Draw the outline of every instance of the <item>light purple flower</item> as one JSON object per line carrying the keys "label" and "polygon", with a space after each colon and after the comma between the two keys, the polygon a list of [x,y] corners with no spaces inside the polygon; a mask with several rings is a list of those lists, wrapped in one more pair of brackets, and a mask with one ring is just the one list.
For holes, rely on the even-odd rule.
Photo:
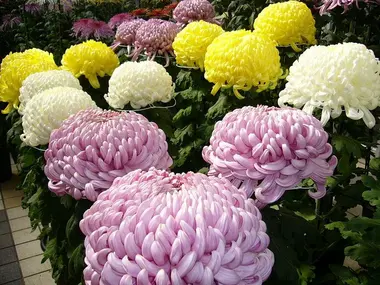
{"label": "light purple flower", "polygon": [[2,23],[0,26],[0,31],[6,31],[7,29],[11,29],[18,25],[22,22],[22,20],[20,16],[16,16],[12,14],[7,14],[2,17]]}
{"label": "light purple flower", "polygon": [[130,50],[130,46],[135,42],[135,36],[137,31],[144,22],[145,24],[145,20],[141,19],[137,19],[122,23],[117,29],[116,31],[115,40],[112,46],[111,47],[112,49],[116,49],[119,45],[127,45]]}
{"label": "light purple flower", "polygon": [[122,23],[130,21],[134,19],[134,15],[133,17],[130,13],[120,13],[115,15],[109,20],[108,25],[113,29],[119,27]]}
{"label": "light purple flower", "polygon": [[175,23],[163,20],[157,19],[150,19],[141,25],[139,29],[137,30],[134,43],[135,49],[132,59],[133,61],[137,60],[137,59],[141,52],[145,51],[146,55],[148,56],[148,60],[153,60],[157,54],[165,56],[166,60],[166,67],[169,63],[169,53],[174,57],[173,51],[172,44],[176,35],[179,31],[179,29]]}
{"label": "light purple flower", "polygon": [[39,4],[35,3],[31,3],[29,4],[25,4],[24,7],[25,11],[31,14],[35,15],[39,13],[42,9],[43,7]]}
{"label": "light purple flower", "polygon": [[177,174],[152,169],[147,172],[136,170],[121,178],[116,179],[111,188],[99,195],[98,199],[90,209],[86,211],[80,225],[81,230],[86,236],[85,243],[86,251],[84,277],[86,284],[97,285],[147,284],[166,285],[209,284],[232,285],[252,284],[259,285],[269,277],[274,261],[273,253],[268,249],[269,239],[261,214],[252,199],[248,199],[244,192],[236,188],[227,180],[195,173]]}
{"label": "light purple flower", "polygon": [[80,39],[84,39],[86,40],[92,37],[93,37],[98,40],[102,38],[109,38],[115,35],[112,29],[104,22],[86,18],[84,18],[74,22],[72,30],[73,30],[74,34],[74,36]]}
{"label": "light purple flower", "polygon": [[338,7],[342,7],[344,9],[343,13],[347,12],[351,7],[355,4],[358,9],[359,7],[359,3],[362,2],[369,4],[371,3],[380,5],[380,0],[321,0],[323,1],[319,2],[321,5],[315,8],[319,9],[320,16],[321,15],[322,15],[333,10]]}
{"label": "light purple flower", "polygon": [[184,0],[179,2],[175,9],[173,11],[173,17],[178,23],[183,24],[187,24],[193,21],[197,21],[202,20],[209,22],[217,23],[214,18],[215,16],[215,12],[214,8],[210,2],[206,0]]}
{"label": "light purple flower", "polygon": [[86,110],[78,113],[63,122],[60,128],[52,132],[49,143],[49,147],[45,153],[46,166],[45,173],[49,180],[49,189],[58,195],[70,194],[76,199],[86,198],[94,202],[100,192],[109,188],[116,177],[122,176],[136,169],[147,170],[153,166],[159,169],[166,169],[171,166],[172,160],[167,151],[168,147],[164,132],[154,123],[150,122],[142,115],[132,112],[120,112],[96,110]]}
{"label": "light purple flower", "polygon": [[280,108],[261,106],[255,107],[247,106],[229,113],[220,121],[216,123],[210,142],[210,146],[203,147],[203,156],[204,160],[211,164],[209,175],[219,175],[228,179],[236,186],[244,189],[249,197],[253,194],[260,207],[276,201],[281,198],[285,191],[293,188],[305,178],[310,178],[314,180],[317,190],[316,192],[309,191],[309,195],[316,199],[322,198],[326,192],[325,185],[327,177],[332,175],[337,164],[337,158],[332,156],[332,147],[328,142],[328,134],[324,130],[320,121],[300,110],[291,108]]}

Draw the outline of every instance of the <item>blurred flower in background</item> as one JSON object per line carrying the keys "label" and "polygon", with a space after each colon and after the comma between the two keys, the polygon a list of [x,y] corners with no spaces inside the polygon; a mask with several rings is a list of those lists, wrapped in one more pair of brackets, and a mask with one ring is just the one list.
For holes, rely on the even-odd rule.
{"label": "blurred flower in background", "polygon": [[120,13],[118,14],[117,14],[112,17],[111,18],[108,23],[109,26],[113,29],[117,28],[119,26],[124,22],[130,21],[135,18],[129,13]]}
{"label": "blurred flower in background", "polygon": [[0,26],[0,31],[6,31],[7,29],[11,29],[17,25],[19,25],[22,21],[21,17],[16,15],[11,14],[7,14],[2,17],[2,22]]}
{"label": "blurred flower in background", "polygon": [[344,9],[343,13],[347,12],[355,3],[355,7],[359,8],[359,3],[374,4],[376,4],[380,5],[380,0],[323,0],[319,2],[320,6],[317,5],[316,9],[319,9],[320,16],[321,15],[325,14],[333,10],[338,7],[342,7]]}
{"label": "blurred flower in background", "polygon": [[91,19],[84,18],[74,22],[72,30],[73,30],[74,34],[75,37],[79,39],[86,39],[86,40],[92,37],[93,37],[98,40],[104,38],[109,38],[114,36],[114,33],[111,27],[106,23],[102,21],[99,21]]}
{"label": "blurred flower in background", "polygon": [[135,16],[139,16],[147,14],[148,10],[149,11],[148,9],[140,8],[141,9],[136,9],[131,12],[131,15]]}
{"label": "blurred flower in background", "polygon": [[24,6],[25,12],[35,15],[39,13],[39,11],[40,13],[43,7],[39,4],[35,3],[31,3],[29,4],[25,4]]}

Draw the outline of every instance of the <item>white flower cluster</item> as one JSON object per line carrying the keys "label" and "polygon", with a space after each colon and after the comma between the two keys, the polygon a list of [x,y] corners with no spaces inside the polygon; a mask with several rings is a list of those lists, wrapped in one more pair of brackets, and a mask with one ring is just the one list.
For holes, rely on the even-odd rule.
{"label": "white flower cluster", "polygon": [[370,111],[379,106],[380,100],[380,63],[371,50],[367,49],[365,45],[354,43],[344,43],[327,46],[314,46],[305,51],[291,67],[287,80],[288,82],[284,90],[280,92],[278,102],[280,106],[291,104],[297,108],[302,108],[307,113],[311,115],[316,108],[322,109],[321,123],[324,125],[329,121],[330,117],[335,118],[339,117],[344,109],[347,117],[356,120],[362,119],[369,128],[375,127],[375,119]]}
{"label": "white flower cluster", "polygon": [[81,86],[78,79],[73,76],[70,72],[62,70],[51,70],[47,71],[35,73],[29,76],[24,80],[20,89],[20,95],[19,97],[20,103],[18,112],[22,115],[26,105],[30,100],[30,99],[39,93],[48,89],[56,87],[71,87],[79,90],[83,90]]}
{"label": "white flower cluster", "polygon": [[33,97],[28,103],[23,111],[22,124],[24,132],[21,136],[21,140],[26,144],[30,146],[35,146],[47,144],[49,141],[50,135],[53,130],[59,128],[62,122],[70,116],[77,113],[78,111],[90,108],[96,108],[96,104],[86,92],[70,87],[55,87],[42,92]]}
{"label": "white flower cluster", "polygon": [[116,109],[123,109],[129,102],[133,108],[138,109],[156,102],[169,102],[172,98],[174,91],[174,85],[171,76],[168,74],[163,66],[153,61],[144,61],[142,62],[126,62],[115,69],[115,70],[109,81],[109,92],[104,97],[110,106]]}

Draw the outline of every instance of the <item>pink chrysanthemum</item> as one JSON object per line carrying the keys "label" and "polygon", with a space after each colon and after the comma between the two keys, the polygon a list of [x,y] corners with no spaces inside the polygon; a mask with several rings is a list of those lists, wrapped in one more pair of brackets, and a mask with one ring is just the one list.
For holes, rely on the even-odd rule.
{"label": "pink chrysanthemum", "polygon": [[332,147],[328,142],[328,134],[323,129],[321,122],[300,110],[291,108],[279,108],[262,106],[256,107],[247,106],[229,113],[221,121],[217,122],[208,146],[203,149],[203,157],[205,161],[211,164],[209,175],[219,175],[228,179],[235,185],[245,190],[249,198],[254,192],[254,196],[261,205],[275,202],[283,195],[285,191],[294,187],[306,178],[312,178],[316,184],[317,192],[309,191],[309,195],[317,200],[326,194],[325,184],[327,177],[332,175],[337,164],[337,158],[332,155]]}
{"label": "pink chrysanthemum", "polygon": [[86,236],[85,242],[86,252],[84,276],[86,284],[97,285],[145,284],[160,285],[210,284],[231,285],[255,284],[260,285],[269,277],[274,261],[273,253],[268,249],[269,239],[259,211],[252,200],[226,180],[194,173],[176,174],[151,169],[148,173],[138,170],[116,180],[110,189],[100,194],[97,201],[84,215],[79,227]]}
{"label": "pink chrysanthemum", "polygon": [[122,23],[130,21],[134,19],[134,16],[129,13],[120,13],[115,15],[109,20],[108,25],[112,28],[110,29],[114,29],[120,26]]}
{"label": "pink chrysanthemum", "polygon": [[11,29],[16,26],[20,24],[22,21],[22,20],[20,16],[16,16],[11,14],[7,14],[2,17],[2,23],[0,26],[0,31],[6,31],[7,29]]}
{"label": "pink chrysanthemum", "polygon": [[30,4],[25,4],[24,6],[25,12],[29,13],[34,15],[39,13],[42,9],[43,8],[40,4],[36,3],[28,3]]}
{"label": "pink chrysanthemum", "polygon": [[102,38],[108,38],[114,36],[114,33],[112,29],[104,22],[91,19],[87,19],[85,18],[77,21],[73,24],[73,28],[72,29],[74,33],[75,37],[86,40],[92,37],[93,37],[98,40]]}
{"label": "pink chrysanthemum", "polygon": [[380,0],[323,0],[320,2],[320,6],[317,7],[319,10],[320,15],[322,15],[333,10],[338,7],[342,7],[344,9],[343,13],[347,12],[355,3],[355,7],[359,8],[359,3],[364,3],[369,4],[371,3],[380,5]]}
{"label": "pink chrysanthemum", "polygon": [[137,19],[122,23],[117,29],[115,37],[115,41],[111,47],[112,49],[116,49],[119,45],[126,45],[128,48],[128,53],[130,53],[130,49],[132,45],[135,41],[135,36],[137,31],[144,22],[145,24],[145,20],[141,19]]}
{"label": "pink chrysanthemum", "polygon": [[205,21],[215,23],[219,23],[214,19],[215,15],[215,11],[214,8],[210,2],[206,0],[184,0],[179,3],[173,11],[173,17],[178,23],[183,24],[187,24],[194,21],[204,20]]}
{"label": "pink chrysanthemum", "polygon": [[59,195],[68,193],[76,199],[86,198],[94,202],[100,192],[110,187],[115,178],[122,176],[136,169],[146,170],[153,166],[159,169],[166,169],[171,166],[172,160],[167,151],[168,147],[164,132],[154,123],[150,122],[142,115],[132,112],[121,112],[94,110],[84,110],[64,121],[59,129],[53,131],[50,138],[49,147],[45,153],[46,166],[45,173],[49,180],[49,189]]}
{"label": "pink chrysanthemum", "polygon": [[174,57],[173,51],[172,44],[176,35],[180,31],[175,23],[163,20],[157,19],[150,19],[141,25],[139,29],[137,30],[135,38],[135,49],[132,60],[137,60],[137,59],[141,52],[145,51],[148,57],[148,60],[153,60],[157,54],[165,56],[166,60],[166,65],[170,64],[169,63],[169,53]]}

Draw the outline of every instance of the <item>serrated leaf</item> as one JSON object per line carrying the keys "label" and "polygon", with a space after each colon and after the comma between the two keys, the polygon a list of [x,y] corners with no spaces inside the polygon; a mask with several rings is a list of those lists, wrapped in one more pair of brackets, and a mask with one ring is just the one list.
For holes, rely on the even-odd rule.
{"label": "serrated leaf", "polygon": [[344,239],[351,238],[354,240],[360,240],[361,236],[359,233],[354,232],[350,230],[347,230],[345,222],[335,222],[325,225],[325,228],[329,230],[333,230],[335,229],[339,230],[339,231]]}
{"label": "serrated leaf", "polygon": [[39,198],[40,196],[44,191],[45,190],[41,187],[39,187],[37,191],[33,196],[28,199],[27,204],[32,204],[36,202]]}
{"label": "serrated leaf", "polygon": [[190,87],[192,84],[191,71],[186,70],[180,70],[180,71],[177,76],[175,84],[176,84],[176,88],[177,87],[182,90],[183,90]]}
{"label": "serrated leaf", "polygon": [[180,109],[177,113],[173,118],[173,122],[177,122],[178,121],[184,117],[189,116],[191,114],[192,110],[192,106],[188,106],[188,107],[184,109]]}
{"label": "serrated leaf", "polygon": [[301,264],[299,268],[297,270],[299,277],[299,283],[302,285],[306,285],[315,278],[315,274],[313,270],[315,270],[315,268],[316,267],[305,264]]}
{"label": "serrated leaf", "polygon": [[224,116],[229,110],[228,100],[228,96],[224,94],[220,94],[218,99],[216,103],[211,107],[208,110],[206,116],[207,119],[214,119],[218,117]]}
{"label": "serrated leaf", "polygon": [[186,136],[191,137],[192,137],[194,130],[193,126],[194,125],[190,124],[185,127],[181,129],[177,129],[174,133],[174,137],[172,140],[174,144],[183,143],[184,140]]}
{"label": "serrated leaf", "polygon": [[351,270],[341,265],[334,264],[330,264],[329,267],[331,271],[337,278],[341,283],[341,284],[350,285],[362,285],[359,280],[354,274]]}

